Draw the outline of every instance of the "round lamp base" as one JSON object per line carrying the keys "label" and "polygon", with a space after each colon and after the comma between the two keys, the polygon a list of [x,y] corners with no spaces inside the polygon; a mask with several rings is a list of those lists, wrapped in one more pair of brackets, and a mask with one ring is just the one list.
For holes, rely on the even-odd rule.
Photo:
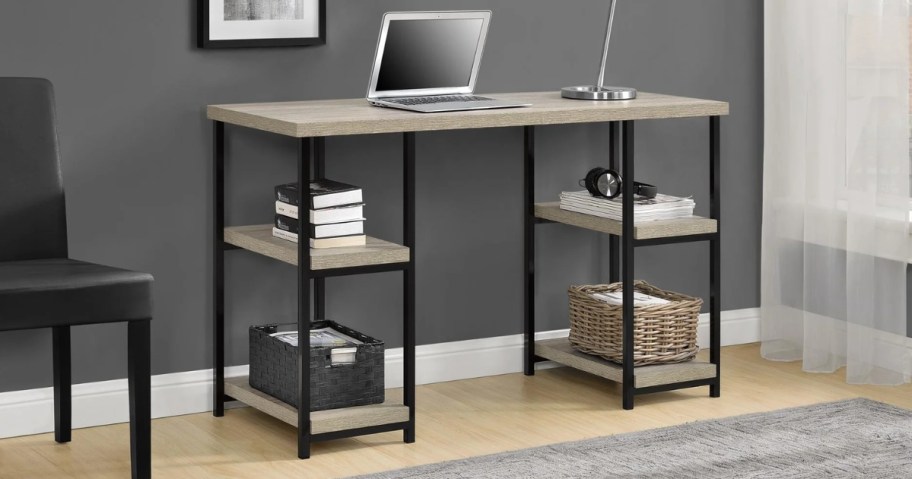
{"label": "round lamp base", "polygon": [[619,87],[607,86],[603,87],[591,86],[574,86],[562,88],[561,95],[564,98],[583,100],[628,100],[636,98],[637,93],[636,89],[624,87]]}

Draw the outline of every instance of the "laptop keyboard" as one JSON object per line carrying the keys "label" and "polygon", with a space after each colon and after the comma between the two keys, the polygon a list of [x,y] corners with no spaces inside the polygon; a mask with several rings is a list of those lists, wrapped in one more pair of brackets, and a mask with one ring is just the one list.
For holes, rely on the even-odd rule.
{"label": "laptop keyboard", "polygon": [[445,96],[413,97],[395,99],[391,98],[383,99],[386,101],[392,103],[409,106],[416,105],[442,103],[464,102],[487,101],[492,101],[491,98],[469,95],[447,95]]}

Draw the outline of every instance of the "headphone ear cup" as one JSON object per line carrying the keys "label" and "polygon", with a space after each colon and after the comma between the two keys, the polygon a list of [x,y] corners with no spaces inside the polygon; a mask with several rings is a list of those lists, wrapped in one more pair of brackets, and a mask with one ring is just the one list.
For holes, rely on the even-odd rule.
{"label": "headphone ear cup", "polygon": [[605,174],[614,177],[617,187],[613,195],[608,192],[603,196],[612,199],[620,195],[623,187],[623,180],[620,174],[616,171],[612,169],[605,170]]}
{"label": "headphone ear cup", "polygon": [[597,167],[592,169],[586,174],[585,181],[585,186],[588,191],[592,196],[596,196],[598,197],[603,196],[599,191],[597,187],[597,180],[600,175],[607,170],[601,167]]}

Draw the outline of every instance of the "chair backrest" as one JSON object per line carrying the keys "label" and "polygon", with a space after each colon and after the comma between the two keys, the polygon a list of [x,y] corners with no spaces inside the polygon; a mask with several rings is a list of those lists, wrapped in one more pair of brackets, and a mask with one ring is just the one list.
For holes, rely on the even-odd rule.
{"label": "chair backrest", "polygon": [[36,78],[0,78],[0,261],[67,257],[67,237],[64,194],[58,147],[53,87],[48,80]]}

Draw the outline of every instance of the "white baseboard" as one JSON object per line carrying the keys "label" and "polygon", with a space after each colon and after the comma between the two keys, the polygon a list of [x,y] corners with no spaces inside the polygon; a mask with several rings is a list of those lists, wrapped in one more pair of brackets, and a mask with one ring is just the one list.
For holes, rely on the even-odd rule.
{"label": "white baseboard", "polygon": [[[760,308],[747,308],[738,310],[722,311],[721,316],[721,346],[755,343],[760,341]],[[709,315],[705,313],[700,315],[698,327],[698,343],[701,348],[709,348]]]}
{"label": "white baseboard", "polygon": [[[211,411],[212,383],[212,370],[200,370],[152,376],[151,381],[151,401],[153,418],[165,417]],[[114,380],[73,385],[72,392],[73,417],[73,428],[80,428],[128,422],[129,418],[127,379]],[[54,430],[53,401],[53,388],[41,388],[29,390],[0,393],[0,438],[12,437],[50,432]],[[247,375],[248,366],[226,367],[226,376],[230,377]]]}
{"label": "white baseboard", "polygon": [[[522,358],[523,336],[515,335],[418,346],[416,350],[416,384],[426,384],[513,373],[522,371]],[[211,410],[212,370],[201,370],[152,376],[152,416],[156,418],[205,412]],[[128,392],[126,379],[73,385],[73,428],[80,428],[128,422]],[[29,390],[0,393],[0,438],[53,432],[53,388],[42,388]],[[759,340],[759,308],[742,309],[722,312],[722,346],[755,342]],[[387,388],[402,387],[402,347],[386,350],[385,379]],[[698,341],[702,348],[708,345],[708,315],[701,315],[698,333]],[[568,330],[538,332],[535,339],[545,339],[568,336]],[[248,366],[226,367],[226,377],[246,376]]]}

